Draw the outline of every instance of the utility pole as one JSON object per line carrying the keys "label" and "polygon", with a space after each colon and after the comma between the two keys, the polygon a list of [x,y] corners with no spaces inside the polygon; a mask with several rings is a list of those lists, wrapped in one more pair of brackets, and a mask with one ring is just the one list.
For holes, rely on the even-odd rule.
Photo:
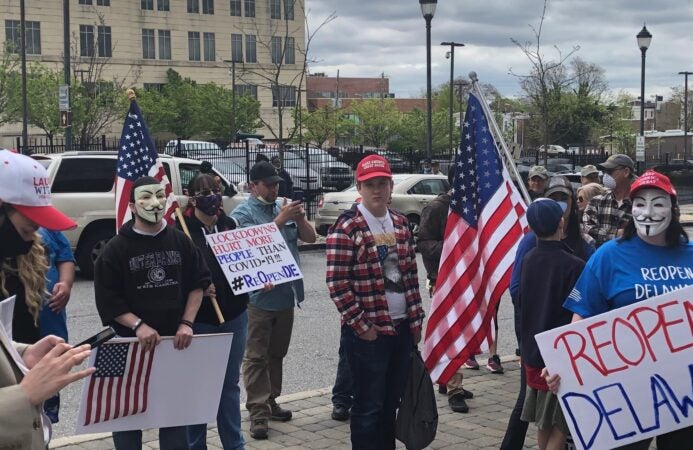
{"label": "utility pole", "polygon": [[[63,19],[64,25],[63,29],[64,49],[64,83],[68,88],[68,103],[69,101],[69,87],[71,83],[70,62],[70,11],[69,4],[70,0],[63,0]],[[72,149],[72,127],[71,123],[65,127],[64,133],[65,139],[65,150],[68,151]]]}
{"label": "utility pole", "polygon": [[237,134],[236,117],[237,113],[236,104],[236,94],[235,90],[236,86],[235,84],[236,78],[235,74],[236,62],[243,62],[241,61],[237,61],[233,56],[231,60],[224,60],[223,62],[231,64],[231,75],[232,83],[231,87],[232,93],[232,101],[231,124],[231,141],[232,143],[236,142]]}
{"label": "utility pole", "polygon": [[25,18],[25,0],[20,0],[20,28],[21,72],[21,89],[23,109],[22,132],[22,145],[20,151],[23,154],[28,154],[28,108],[27,85],[26,60],[26,37],[25,33],[26,29]]}
{"label": "utility pole", "polygon": [[688,161],[688,75],[693,75],[693,72],[687,71],[679,72],[679,75],[684,75],[685,79],[684,92],[684,123],[683,127],[684,131],[684,162]]}

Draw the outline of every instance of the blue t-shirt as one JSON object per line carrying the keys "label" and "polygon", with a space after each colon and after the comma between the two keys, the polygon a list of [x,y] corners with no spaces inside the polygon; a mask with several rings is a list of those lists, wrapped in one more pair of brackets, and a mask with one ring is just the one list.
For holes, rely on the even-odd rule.
{"label": "blue t-shirt", "polygon": [[683,244],[675,248],[652,245],[642,241],[637,235],[628,240],[615,239],[603,244],[588,261],[586,266],[571,293],[564,303],[564,307],[584,318],[596,315],[625,306],[693,284],[693,243]]}
{"label": "blue t-shirt", "polygon": [[48,295],[44,301],[40,313],[39,323],[40,333],[42,337],[53,334],[63,338],[67,341],[68,337],[66,321],[66,314],[64,309],[56,313],[51,310],[47,303],[54,286],[59,280],[59,273],[57,265],[63,262],[74,262],[74,257],[69,242],[61,232],[47,230],[40,227],[39,232],[42,238],[47,255],[49,264],[49,268],[46,274],[47,281],[46,288]]}

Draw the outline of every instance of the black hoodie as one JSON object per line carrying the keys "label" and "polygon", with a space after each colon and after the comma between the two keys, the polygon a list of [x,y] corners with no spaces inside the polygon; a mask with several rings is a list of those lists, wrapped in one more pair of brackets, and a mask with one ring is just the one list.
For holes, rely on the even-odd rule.
{"label": "black hoodie", "polygon": [[[205,236],[207,233],[203,223],[196,218],[193,211],[193,216],[185,216],[185,220],[193,241],[202,252],[211,272],[216,291],[216,298],[225,321],[232,320],[246,310],[248,302],[248,294],[243,294],[235,296],[223,271],[212,251],[207,244]],[[209,297],[205,297],[199,311],[195,322],[218,325],[219,322]],[[236,228],[236,221],[221,213],[218,217],[214,232],[220,232]]]}
{"label": "black hoodie", "polygon": [[185,234],[175,228],[167,226],[155,236],[143,235],[133,231],[134,219],[122,226],[118,235],[110,240],[95,263],[94,278],[96,306],[103,324],[112,326],[120,336],[129,337],[136,335],[131,329],[116,322],[115,318],[130,311],[163,336],[174,336],[177,330],[190,292],[199,288],[205,289],[211,283],[211,275],[201,252]]}

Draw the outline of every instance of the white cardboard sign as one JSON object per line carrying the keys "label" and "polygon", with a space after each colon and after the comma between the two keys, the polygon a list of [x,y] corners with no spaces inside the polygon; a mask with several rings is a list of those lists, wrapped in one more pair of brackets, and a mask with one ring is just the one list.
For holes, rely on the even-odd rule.
{"label": "white cardboard sign", "polygon": [[[147,429],[215,422],[216,418],[233,335],[229,333],[207,335],[195,335],[190,346],[183,350],[176,350],[173,345],[173,337],[163,337],[151,356],[151,367],[147,370],[148,358],[133,361],[128,357],[126,369],[121,377],[104,377],[100,380],[93,375],[85,379],[83,387],[75,434]],[[89,367],[94,366],[98,353],[107,346],[135,342],[137,338],[117,338],[101,345],[89,358]],[[143,386],[146,390],[146,408],[138,408],[141,412],[124,415],[123,410],[132,409],[136,396],[141,402],[144,397],[142,391]],[[131,380],[136,378],[144,380],[137,388],[133,380],[131,387],[126,386],[126,378]],[[138,377],[140,371],[147,375]],[[119,378],[124,380],[118,387]]]}
{"label": "white cardboard sign", "polygon": [[549,373],[560,374],[561,380],[558,397],[575,443],[581,449],[609,449],[693,425],[693,285],[536,335],[536,340]]}
{"label": "white cardboard sign", "polygon": [[269,223],[212,234],[206,236],[207,241],[223,271],[234,293],[239,294],[259,290],[268,282],[276,285],[303,278],[301,271],[276,224]]}

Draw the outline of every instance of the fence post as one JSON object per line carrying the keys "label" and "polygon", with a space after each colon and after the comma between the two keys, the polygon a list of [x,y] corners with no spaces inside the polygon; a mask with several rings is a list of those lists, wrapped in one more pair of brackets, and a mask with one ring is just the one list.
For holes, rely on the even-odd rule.
{"label": "fence post", "polygon": [[310,175],[311,171],[310,166],[310,158],[309,145],[307,142],[305,145],[305,149],[306,173],[306,191],[308,191],[304,193],[306,212],[306,216],[309,221],[311,218],[311,209],[310,207],[313,200],[314,196],[310,188]]}
{"label": "fence post", "polygon": [[101,143],[102,151],[106,151],[107,147],[106,146],[106,136],[107,135],[103,134],[101,136]]}
{"label": "fence post", "polygon": [[245,144],[245,158],[246,162],[245,167],[246,165],[246,181],[249,185],[250,181],[249,175],[250,169],[250,159],[249,161],[250,155],[249,144],[249,140],[246,139],[244,142]]}

